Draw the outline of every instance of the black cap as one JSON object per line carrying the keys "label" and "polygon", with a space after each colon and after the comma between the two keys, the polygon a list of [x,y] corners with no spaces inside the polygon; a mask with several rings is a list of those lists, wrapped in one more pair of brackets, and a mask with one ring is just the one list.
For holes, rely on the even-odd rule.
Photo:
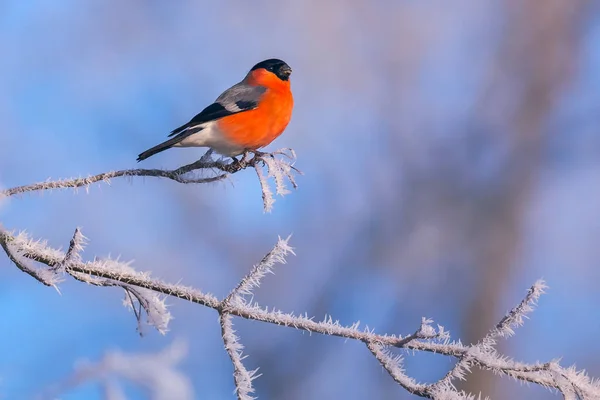
{"label": "black cap", "polygon": [[289,80],[289,77],[292,71],[288,64],[283,61],[279,59],[267,59],[255,65],[251,70],[252,71],[259,69],[264,69],[268,71],[273,73],[282,80],[285,81]]}

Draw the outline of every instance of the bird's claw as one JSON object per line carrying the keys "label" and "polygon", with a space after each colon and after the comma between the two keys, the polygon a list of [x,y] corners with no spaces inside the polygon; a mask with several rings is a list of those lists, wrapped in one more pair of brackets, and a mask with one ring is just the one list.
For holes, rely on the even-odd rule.
{"label": "bird's claw", "polygon": [[266,155],[270,155],[270,153],[263,152],[256,150],[252,150],[250,151],[254,154],[255,158],[262,158]]}
{"label": "bird's claw", "polygon": [[[264,166],[264,157],[269,156],[274,157],[273,154],[256,150],[246,149],[241,155],[241,159],[238,159],[237,156],[231,156],[232,161],[231,166],[232,166],[238,169],[242,169],[248,166],[254,166],[256,162],[262,162]],[[250,158],[250,153],[252,153],[254,157]]]}
{"label": "bird's claw", "polygon": [[246,163],[248,162],[249,150],[246,149],[242,154],[242,158],[241,161],[242,163]]}

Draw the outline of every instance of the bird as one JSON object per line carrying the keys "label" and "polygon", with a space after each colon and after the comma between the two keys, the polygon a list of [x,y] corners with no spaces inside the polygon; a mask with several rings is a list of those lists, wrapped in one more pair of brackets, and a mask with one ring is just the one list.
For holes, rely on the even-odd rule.
{"label": "bird", "polygon": [[224,156],[229,157],[237,161],[236,156],[265,147],[282,134],[290,122],[294,101],[291,90],[290,77],[292,70],[288,64],[280,59],[273,58],[256,63],[242,80],[225,91],[213,102],[196,115],[188,122],[173,130],[167,137],[173,137],[139,154],[137,161],[139,162],[151,156],[173,147],[207,147]]}

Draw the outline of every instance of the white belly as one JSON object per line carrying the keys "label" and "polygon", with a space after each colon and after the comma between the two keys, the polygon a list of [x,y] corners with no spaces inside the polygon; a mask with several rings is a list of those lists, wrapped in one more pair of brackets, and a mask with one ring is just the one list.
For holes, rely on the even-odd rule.
{"label": "white belly", "polygon": [[209,147],[218,153],[225,156],[232,157],[243,153],[245,149],[233,143],[228,142],[218,128],[216,122],[212,121],[205,124],[202,130],[191,135],[185,138],[180,142],[174,145],[173,147]]}

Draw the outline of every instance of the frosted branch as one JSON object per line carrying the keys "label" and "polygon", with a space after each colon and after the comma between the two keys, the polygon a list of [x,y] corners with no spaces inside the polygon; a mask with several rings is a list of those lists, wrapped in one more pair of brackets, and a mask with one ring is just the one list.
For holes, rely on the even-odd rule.
{"label": "frosted branch", "polygon": [[[261,186],[264,212],[271,212],[275,199],[268,183],[268,178],[272,177],[276,185],[276,194],[283,196],[290,193],[286,186],[286,180],[290,182],[293,188],[297,188],[293,172],[301,174],[303,173],[292,165],[297,156],[291,148],[286,148],[270,153],[255,152],[255,157],[250,161],[254,161],[254,166]],[[258,162],[267,167],[267,175],[265,176],[261,167]],[[283,157],[275,158],[276,154]]]}
{"label": "frosted branch", "polygon": [[423,397],[429,397],[426,385],[418,384],[415,380],[407,375],[402,367],[402,356],[393,356],[390,351],[378,343],[372,342],[367,342],[367,347],[384,368],[394,380],[397,383],[406,390],[411,393]]}
{"label": "frosted branch", "polygon": [[269,186],[267,179],[264,174],[260,165],[255,163],[254,167],[260,184],[262,195],[263,205],[263,209],[265,213],[269,213],[272,211],[275,200],[272,192]]}
{"label": "frosted branch", "polygon": [[543,280],[538,280],[528,291],[526,297],[522,300],[520,304],[507,313],[488,336],[488,338],[505,337],[509,337],[515,334],[514,330],[524,324],[524,319],[532,312],[539,298],[545,291],[548,288]]}
{"label": "frosted branch", "polygon": [[[479,360],[472,355],[476,353],[481,357],[484,356],[492,358],[498,357],[494,348],[497,338],[502,337],[509,337],[515,334],[514,330],[518,327],[522,326],[527,315],[532,312],[537,301],[547,288],[546,283],[542,280],[538,280],[528,291],[526,296],[518,305],[505,315],[492,331],[485,336],[481,341],[476,344],[471,346],[467,352],[461,356],[453,368],[435,386],[439,389],[445,389],[454,387],[452,383],[454,379],[464,380],[466,373],[470,372],[472,367]],[[503,371],[489,366],[494,372],[503,373]]]}
{"label": "frosted branch", "polygon": [[[274,176],[276,183],[277,194],[283,195],[290,192],[285,189],[284,177],[290,181],[293,187],[297,187],[292,171],[300,173],[290,162],[274,157],[280,155],[291,160],[295,160],[295,153],[290,148],[270,153],[255,152],[255,156],[248,160],[244,157],[241,161],[224,162],[223,159],[212,159],[212,150],[208,150],[200,160],[173,170],[149,169],[131,169],[107,172],[83,178],[51,180],[7,189],[0,190],[0,200],[12,196],[32,192],[71,188],[77,189],[82,187],[88,190],[92,184],[101,182],[109,185],[112,179],[123,177],[149,177],[164,178],[185,184],[198,184],[214,182],[225,179],[229,175],[251,167],[255,168],[258,174],[264,201],[264,211],[270,211],[274,200],[267,181],[260,170],[262,165],[268,165],[268,177]],[[220,171],[216,175],[208,177],[195,176],[194,172],[207,170]]]}
{"label": "frosted branch", "polygon": [[232,302],[243,301],[243,296],[250,295],[253,289],[259,287],[261,279],[265,277],[266,274],[273,273],[273,268],[276,263],[285,264],[288,253],[294,254],[293,249],[288,245],[289,237],[285,239],[279,238],[278,242],[272,250],[264,256],[260,263],[256,264],[251,270],[229,294],[224,301],[224,304],[228,305]]}
{"label": "frosted branch", "polygon": [[236,393],[239,400],[251,400],[256,398],[250,395],[255,392],[251,381],[255,379],[260,375],[255,375],[258,370],[248,371],[243,364],[242,360],[245,358],[242,354],[244,346],[240,343],[233,327],[232,319],[230,315],[226,313],[220,313],[220,321],[221,329],[224,346],[232,362],[234,369],[234,381],[236,389]]}
{"label": "frosted branch", "polygon": [[55,271],[64,272],[67,265],[74,263],[81,262],[81,258],[80,254],[84,249],[86,239],[81,232],[79,228],[76,228],[73,237],[70,242],[68,249],[62,261],[54,266]]}
{"label": "frosted branch", "polygon": [[[27,258],[23,248],[15,245],[13,241],[0,240],[0,244],[6,253],[8,257],[18,268],[46,286],[56,287],[60,280],[55,271],[49,269],[36,267],[29,258]],[[0,237],[10,237],[10,235],[0,227]]]}
{"label": "frosted branch", "polygon": [[[130,298],[129,305],[137,304],[136,311],[146,310],[150,321],[159,331],[165,332],[169,317],[162,295],[184,299],[216,310],[220,315],[224,343],[234,366],[234,375],[238,396],[250,396],[255,372],[247,371],[242,364],[241,346],[231,324],[232,316],[290,327],[300,330],[361,341],[365,344],[384,368],[400,386],[417,395],[437,399],[473,399],[473,395],[457,391],[452,384],[452,379],[460,377],[473,366],[527,382],[558,390],[568,399],[574,393],[582,399],[594,399],[600,397],[600,386],[583,372],[572,367],[564,368],[556,361],[533,364],[520,363],[497,353],[493,346],[498,333],[513,329],[521,323],[545,288],[545,284],[540,280],[530,289],[522,302],[505,316],[491,333],[479,343],[469,346],[450,341],[448,332],[441,326],[433,327],[433,321],[424,318],[416,331],[406,336],[379,334],[368,328],[360,329],[358,322],[347,326],[341,324],[328,315],[321,322],[304,315],[295,315],[244,301],[243,296],[250,294],[276,263],[285,262],[285,256],[292,252],[287,240],[279,239],[278,243],[240,282],[226,298],[222,300],[193,288],[165,283],[145,273],[137,272],[128,264],[118,260],[102,259],[86,262],[71,255],[70,262],[65,263],[66,253],[48,246],[45,242],[33,240],[23,233],[14,235],[2,230],[0,234],[0,243],[14,263],[21,269],[24,261],[46,265],[48,270],[28,265],[25,272],[36,270],[37,274],[29,274],[42,282],[47,282],[47,277],[38,272],[51,270],[54,278],[55,266],[63,263],[66,274],[96,286],[121,286],[135,301]],[[392,348],[437,353],[458,359],[459,368],[455,367],[440,381],[429,384],[418,384],[403,371],[400,358],[392,356],[388,349]],[[150,294],[156,296],[155,300],[148,300]]]}

